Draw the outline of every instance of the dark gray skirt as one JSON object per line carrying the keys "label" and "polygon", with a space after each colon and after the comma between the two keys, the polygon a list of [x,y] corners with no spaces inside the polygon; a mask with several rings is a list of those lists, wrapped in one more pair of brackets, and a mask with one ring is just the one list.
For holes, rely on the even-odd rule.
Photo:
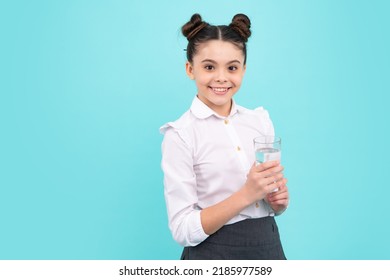
{"label": "dark gray skirt", "polygon": [[215,233],[211,235],[199,245],[192,247],[185,247],[180,260],[284,260],[286,259],[280,239],[278,228],[276,223],[274,217],[263,217],[265,218],[248,219],[229,225],[225,225]]}

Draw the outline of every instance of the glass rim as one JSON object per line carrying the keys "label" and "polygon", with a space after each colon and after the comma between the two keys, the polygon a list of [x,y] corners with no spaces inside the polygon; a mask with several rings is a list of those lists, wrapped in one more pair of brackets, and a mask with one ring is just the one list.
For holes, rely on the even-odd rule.
{"label": "glass rim", "polygon": [[[254,143],[263,144],[269,144],[279,142],[281,142],[281,137],[273,135],[260,135],[256,137],[253,140]],[[273,141],[267,141],[265,140],[269,137],[269,138],[273,138]],[[262,140],[262,141],[260,140],[261,138]]]}

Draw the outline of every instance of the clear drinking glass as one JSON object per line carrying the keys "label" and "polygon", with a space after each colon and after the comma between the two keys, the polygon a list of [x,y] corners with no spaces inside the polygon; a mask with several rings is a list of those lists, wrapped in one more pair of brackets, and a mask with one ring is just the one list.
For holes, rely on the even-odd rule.
{"label": "clear drinking glass", "polygon": [[[281,161],[281,138],[277,136],[269,135],[262,135],[264,136],[259,136],[253,139],[256,159],[257,164],[259,164],[268,161],[277,160]],[[278,191],[278,188],[274,190],[274,191]]]}

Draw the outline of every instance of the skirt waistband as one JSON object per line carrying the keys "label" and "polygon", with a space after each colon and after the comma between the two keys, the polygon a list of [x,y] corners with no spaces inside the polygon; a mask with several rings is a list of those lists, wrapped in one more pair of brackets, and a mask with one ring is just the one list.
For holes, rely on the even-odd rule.
{"label": "skirt waistband", "polygon": [[272,243],[280,239],[279,233],[277,225],[273,216],[266,217],[253,219],[248,219],[232,224],[226,225],[221,228],[216,232],[208,237],[204,242],[206,243],[223,245],[232,246],[258,246],[267,244]]}

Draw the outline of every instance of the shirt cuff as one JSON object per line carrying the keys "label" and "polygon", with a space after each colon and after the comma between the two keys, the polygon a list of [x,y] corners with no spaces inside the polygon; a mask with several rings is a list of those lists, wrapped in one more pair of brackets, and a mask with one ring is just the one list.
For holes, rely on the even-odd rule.
{"label": "shirt cuff", "polygon": [[206,239],[209,235],[206,234],[203,229],[201,222],[200,210],[196,210],[198,211],[194,211],[189,215],[188,220],[188,227],[187,244],[184,246],[195,246],[197,245]]}

